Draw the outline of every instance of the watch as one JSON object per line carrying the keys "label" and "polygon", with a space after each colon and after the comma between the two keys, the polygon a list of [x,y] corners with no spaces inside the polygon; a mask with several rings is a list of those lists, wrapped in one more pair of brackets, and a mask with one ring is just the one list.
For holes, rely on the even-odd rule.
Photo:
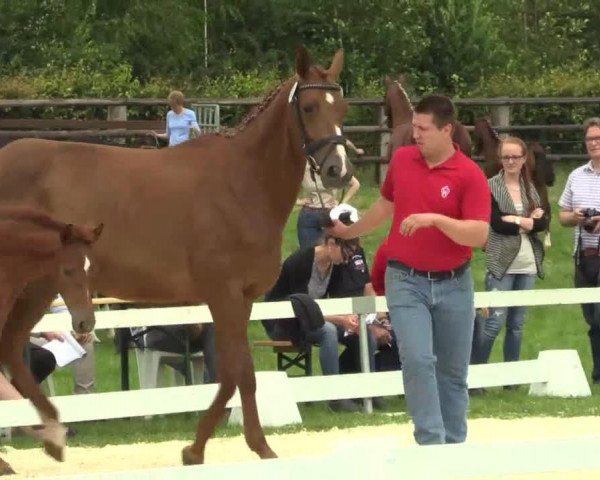
{"label": "watch", "polygon": [[519,216],[516,216],[514,222],[517,226],[520,226],[521,222],[521,220]]}

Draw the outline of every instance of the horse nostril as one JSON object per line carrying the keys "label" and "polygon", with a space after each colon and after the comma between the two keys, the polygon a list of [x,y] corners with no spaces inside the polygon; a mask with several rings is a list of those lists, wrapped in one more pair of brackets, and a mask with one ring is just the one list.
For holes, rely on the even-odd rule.
{"label": "horse nostril", "polygon": [[340,172],[340,169],[336,166],[330,166],[327,170],[327,175],[330,177],[335,177],[339,176]]}

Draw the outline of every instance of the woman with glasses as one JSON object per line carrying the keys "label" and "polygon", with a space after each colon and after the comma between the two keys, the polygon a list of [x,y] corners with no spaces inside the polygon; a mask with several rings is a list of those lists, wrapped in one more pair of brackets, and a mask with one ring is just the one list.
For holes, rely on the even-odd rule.
{"label": "woman with glasses", "polygon": [[[498,174],[488,180],[492,196],[492,213],[488,243],[485,250],[487,271],[485,282],[487,291],[511,291],[533,289],[537,277],[543,278],[543,266],[544,250],[542,242],[537,238],[537,232],[543,232],[547,227],[547,215],[541,207],[540,197],[531,180],[526,161],[528,153],[526,144],[520,139],[515,137],[509,137],[500,142],[499,151],[501,168]],[[479,343],[474,346],[473,359],[474,363],[487,363],[495,340],[504,324],[506,328],[503,350],[504,361],[519,361],[526,308],[518,306],[490,309]]]}

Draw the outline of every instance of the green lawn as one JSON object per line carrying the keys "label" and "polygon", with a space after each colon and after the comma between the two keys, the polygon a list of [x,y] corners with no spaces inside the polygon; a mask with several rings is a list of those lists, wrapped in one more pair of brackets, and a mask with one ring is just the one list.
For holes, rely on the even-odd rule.
{"label": "green lawn", "polygon": [[[585,325],[578,306],[548,307],[530,308],[526,322],[522,354],[522,359],[534,359],[541,350],[560,348],[576,349],[579,353],[588,377],[591,367],[590,352]],[[135,441],[153,441],[184,438],[192,438],[198,414],[180,414],[146,420],[141,419],[95,422],[77,425],[78,435],[68,442],[72,445],[101,445],[109,443],[127,443]],[[501,389],[490,389],[486,395],[472,398],[470,417],[568,416],[600,414],[599,403],[595,397],[600,391],[600,386],[593,386],[594,397],[582,399],[556,399],[529,397],[525,387],[515,392],[506,392]],[[552,245],[545,260],[546,279],[538,282],[537,288],[563,288],[572,286],[572,230],[560,227],[555,214],[552,229]],[[304,422],[302,428],[311,429],[325,429],[408,421],[406,414],[395,417],[380,414],[335,414],[322,404],[300,406]],[[110,339],[100,331],[102,343],[97,346],[97,391],[112,391],[120,389],[119,358]],[[354,204],[361,210],[365,210],[378,195],[377,187],[364,178],[371,176],[366,174],[361,178],[363,186]],[[297,208],[295,209],[286,228],[283,253],[288,256],[297,246],[296,229]],[[255,362],[257,370],[272,370],[276,369],[275,356],[265,348],[255,350]],[[63,369],[54,374],[58,394],[72,393],[72,382],[69,369]],[[565,183],[567,174],[577,165],[569,164],[559,169],[556,185],[551,191],[554,206]],[[362,241],[370,259],[388,229],[384,227]],[[477,252],[474,261],[474,272],[477,290],[483,290],[483,265],[481,252]],[[259,322],[252,322],[248,333],[252,340],[266,337]],[[405,412],[404,399],[395,398],[388,401],[388,411]],[[132,388],[137,388],[135,357],[130,355]],[[227,435],[240,433],[238,428],[221,427],[216,434]],[[501,341],[495,344],[492,361],[501,361]],[[15,439],[14,446],[31,446],[31,442],[25,439]],[[284,431],[294,431],[300,427],[293,427]]]}

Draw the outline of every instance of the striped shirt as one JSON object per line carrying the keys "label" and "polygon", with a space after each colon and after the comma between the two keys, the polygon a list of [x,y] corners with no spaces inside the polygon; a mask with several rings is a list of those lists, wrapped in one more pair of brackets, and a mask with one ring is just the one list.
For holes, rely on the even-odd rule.
{"label": "striped shirt", "polygon": [[[600,211],[600,171],[595,171],[591,161],[586,164],[572,171],[569,176],[563,192],[558,203],[561,208],[572,211],[576,209],[581,209],[594,208]],[[577,248],[578,240],[581,233],[582,245],[583,248],[598,248],[600,240],[600,235],[588,233],[583,228],[575,227],[575,249]]]}

